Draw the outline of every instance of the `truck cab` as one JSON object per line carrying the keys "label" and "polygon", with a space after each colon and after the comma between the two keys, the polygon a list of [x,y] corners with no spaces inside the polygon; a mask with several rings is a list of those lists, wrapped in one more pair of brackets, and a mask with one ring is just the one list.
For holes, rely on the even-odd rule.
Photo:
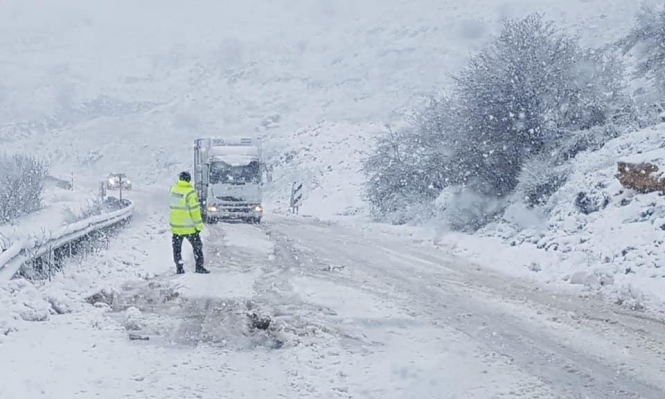
{"label": "truck cab", "polygon": [[201,206],[203,218],[206,223],[214,223],[223,219],[233,219],[256,223],[260,223],[263,215],[263,174],[265,167],[262,158],[260,143],[250,138],[229,139],[225,138],[201,138],[194,141],[194,183]]}

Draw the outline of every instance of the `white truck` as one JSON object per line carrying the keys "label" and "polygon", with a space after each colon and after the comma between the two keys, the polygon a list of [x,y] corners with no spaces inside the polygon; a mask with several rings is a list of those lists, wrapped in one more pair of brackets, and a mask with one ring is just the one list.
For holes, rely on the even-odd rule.
{"label": "white truck", "polygon": [[265,167],[262,158],[261,143],[251,138],[214,138],[199,138],[194,141],[194,184],[200,203],[204,223],[214,223],[222,219],[237,219],[247,222],[260,223],[263,215],[263,174]]}

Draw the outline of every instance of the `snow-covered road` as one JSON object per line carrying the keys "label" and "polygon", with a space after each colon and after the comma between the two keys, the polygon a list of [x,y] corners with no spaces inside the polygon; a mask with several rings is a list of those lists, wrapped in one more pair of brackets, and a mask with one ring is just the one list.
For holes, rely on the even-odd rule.
{"label": "snow-covered road", "polygon": [[[39,289],[45,297],[58,298],[71,312],[36,323],[27,323],[0,340],[0,399],[55,398],[466,398],[631,398],[662,399],[665,395],[665,325],[637,314],[621,313],[596,299],[569,293],[551,293],[534,285],[488,271],[436,249],[400,238],[303,218],[268,216],[264,225],[220,224],[208,227],[204,237],[210,275],[188,274],[174,277],[170,259],[168,233],[162,229],[164,211],[157,209],[139,215],[133,228],[121,233],[108,249],[83,262],[72,263],[65,275]],[[91,306],[82,300],[97,286],[116,291],[112,302]],[[269,330],[252,328],[249,313],[272,318]]]}
{"label": "snow-covered road", "polygon": [[[347,228],[281,220],[270,226],[279,248],[291,247],[292,261],[310,273],[332,267],[343,268],[325,279],[335,284],[339,295],[325,301],[333,307],[345,290],[352,289],[372,296],[374,301],[402,311],[433,330],[427,334],[429,343],[442,339],[453,346],[430,351],[415,362],[423,364],[433,357],[444,363],[440,369],[430,369],[429,377],[442,382],[444,387],[460,386],[460,379],[449,369],[464,370],[463,376],[487,389],[477,397],[494,397],[489,393],[513,392],[507,396],[581,398],[662,398],[665,392],[665,362],[661,356],[665,347],[665,324],[635,314],[619,313],[596,299],[561,293],[554,294],[526,283],[502,276],[446,255],[432,247],[410,244],[398,239],[365,235]],[[448,395],[437,396],[434,386],[424,390],[428,397],[456,397],[468,394],[469,385],[461,391],[450,390]],[[460,360],[442,361],[459,349],[464,354]],[[312,301],[322,300],[315,288],[310,291]],[[420,387],[427,387],[426,379],[417,382]]]}

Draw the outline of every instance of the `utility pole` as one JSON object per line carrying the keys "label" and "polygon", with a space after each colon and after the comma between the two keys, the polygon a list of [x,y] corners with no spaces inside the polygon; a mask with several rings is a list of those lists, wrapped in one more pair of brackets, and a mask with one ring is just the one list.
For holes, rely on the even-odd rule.
{"label": "utility pole", "polygon": [[119,198],[122,203],[122,174],[120,174],[118,175],[119,181]]}
{"label": "utility pole", "polygon": [[101,182],[100,185],[100,191],[101,201],[103,204],[106,194],[106,184],[105,182]]}

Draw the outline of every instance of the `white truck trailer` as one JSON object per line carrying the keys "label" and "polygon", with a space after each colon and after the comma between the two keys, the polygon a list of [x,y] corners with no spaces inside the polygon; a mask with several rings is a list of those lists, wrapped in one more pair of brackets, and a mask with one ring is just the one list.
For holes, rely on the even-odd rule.
{"label": "white truck trailer", "polygon": [[222,219],[233,219],[256,223],[260,223],[263,215],[263,173],[266,167],[263,162],[260,142],[251,138],[199,138],[194,141],[194,184],[200,203],[204,223],[214,223]]}

